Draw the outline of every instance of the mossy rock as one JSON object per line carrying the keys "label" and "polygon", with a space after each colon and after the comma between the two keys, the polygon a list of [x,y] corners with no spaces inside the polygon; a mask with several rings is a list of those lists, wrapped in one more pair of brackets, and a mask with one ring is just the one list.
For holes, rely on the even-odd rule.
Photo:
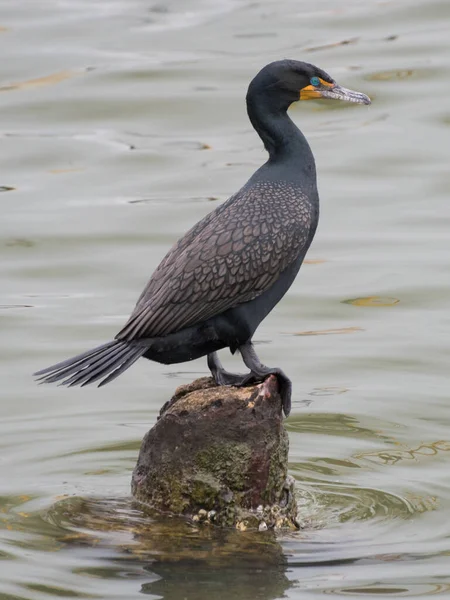
{"label": "mossy rock", "polygon": [[136,499],[161,512],[187,516],[197,521],[211,521],[217,525],[242,529],[296,527],[296,507],[293,482],[287,477],[288,437],[283,424],[282,410],[276,377],[270,376],[264,383],[244,388],[217,387],[211,378],[201,378],[186,386],[178,388],[173,399],[162,408],[160,419],[144,438],[132,481],[132,492]]}

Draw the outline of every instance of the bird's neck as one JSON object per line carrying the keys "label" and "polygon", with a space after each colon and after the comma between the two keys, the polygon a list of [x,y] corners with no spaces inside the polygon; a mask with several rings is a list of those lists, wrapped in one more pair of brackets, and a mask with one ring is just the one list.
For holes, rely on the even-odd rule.
{"label": "bird's neck", "polygon": [[248,115],[253,126],[257,132],[270,156],[269,162],[275,163],[280,161],[296,163],[297,167],[314,168],[314,159],[310,147],[305,137],[287,114],[287,107],[274,106],[269,100],[263,97],[255,98],[249,96],[247,100],[247,107]]}

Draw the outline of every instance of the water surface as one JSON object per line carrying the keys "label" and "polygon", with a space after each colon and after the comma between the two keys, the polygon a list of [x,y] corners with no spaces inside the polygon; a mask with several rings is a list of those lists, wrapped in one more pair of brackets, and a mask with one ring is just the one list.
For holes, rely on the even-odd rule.
{"label": "water surface", "polygon": [[[450,61],[448,1],[237,1],[67,0],[0,4],[0,148],[2,159],[0,187],[0,382],[0,599],[100,598],[239,599],[314,598],[329,594],[341,597],[450,597],[449,365],[449,127]],[[307,261],[290,292],[256,333],[264,363],[281,365],[293,379],[295,394],[289,421],[291,473],[296,477],[305,530],[284,536],[209,531],[144,515],[129,500],[129,482],[141,440],[175,386],[207,372],[205,360],[167,367],[141,361],[109,387],[68,390],[34,385],[29,373],[112,338],[125,320],[151,272],[178,235],[240,187],[266,157],[246,117],[244,98],[249,79],[266,63],[286,56],[318,63],[343,85],[365,92],[374,99],[371,107],[312,102],[293,107],[291,114],[308,137],[316,157],[322,205],[321,222]],[[223,357],[231,368],[237,359]]]}

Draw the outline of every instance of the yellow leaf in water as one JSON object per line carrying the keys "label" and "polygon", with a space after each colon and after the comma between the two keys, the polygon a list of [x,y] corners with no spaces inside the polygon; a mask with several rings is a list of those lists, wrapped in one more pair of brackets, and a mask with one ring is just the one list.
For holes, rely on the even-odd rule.
{"label": "yellow leaf in water", "polygon": [[302,262],[305,264],[321,264],[326,262],[326,260],[324,259],[307,259]]}
{"label": "yellow leaf in water", "polygon": [[411,69],[407,70],[391,70],[373,73],[366,78],[371,81],[380,81],[401,80],[409,78],[415,74],[415,71]]}
{"label": "yellow leaf in water", "polygon": [[372,296],[370,297],[366,297],[350,299],[342,301],[342,303],[365,307],[384,307],[393,306],[399,303],[400,301],[399,299],[392,297],[384,297]]}
{"label": "yellow leaf in water", "polygon": [[0,87],[0,92],[21,90],[38,88],[39,87],[56,84],[69,78],[74,77],[77,73],[73,71],[62,71],[46,76],[34,79],[27,80],[22,82],[18,82],[3,86]]}
{"label": "yellow leaf in water", "polygon": [[99,475],[108,474],[110,473],[110,469],[96,469],[98,470],[94,470],[86,472],[85,471],[85,475]]}
{"label": "yellow leaf in water", "polygon": [[17,514],[23,518],[28,518],[29,516],[29,514],[25,512],[18,512]]}
{"label": "yellow leaf in water", "polygon": [[298,332],[294,333],[294,335],[299,336],[311,336],[318,335],[341,334],[346,334],[359,331],[365,331],[360,327],[349,327],[345,328],[341,328],[322,330]]}

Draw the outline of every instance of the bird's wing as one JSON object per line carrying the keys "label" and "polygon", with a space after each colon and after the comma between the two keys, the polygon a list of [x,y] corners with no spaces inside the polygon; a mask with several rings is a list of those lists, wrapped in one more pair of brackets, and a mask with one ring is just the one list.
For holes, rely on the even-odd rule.
{"label": "bird's wing", "polygon": [[152,275],[140,296],[136,304],[136,309],[146,303],[158,290],[164,282],[168,272],[174,265],[177,259],[183,252],[195,239],[201,231],[207,227],[212,219],[220,214],[226,206],[227,201],[209,213],[199,221],[176,242],[162,260]]}
{"label": "bird's wing", "polygon": [[259,183],[241,191],[186,234],[188,241],[182,238],[158,267],[125,326],[116,337],[120,339],[131,340],[146,337],[163,336],[206,320],[227,310],[255,298],[273,285],[280,275],[298,256],[310,238],[311,227],[314,220],[314,210],[310,202],[299,190],[288,184],[280,183]]}

